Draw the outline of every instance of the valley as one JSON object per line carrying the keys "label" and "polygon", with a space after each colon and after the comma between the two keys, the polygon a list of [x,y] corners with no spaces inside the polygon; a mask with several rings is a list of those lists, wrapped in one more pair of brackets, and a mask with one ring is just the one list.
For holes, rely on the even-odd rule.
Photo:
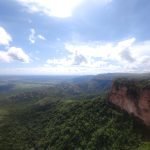
{"label": "valley", "polygon": [[[109,95],[114,84],[125,85],[135,80],[135,74],[101,74],[103,75],[91,76],[47,77],[42,76],[40,77],[5,77],[1,78],[0,93],[0,149],[5,150],[80,150],[150,150],[150,134],[149,127],[147,127],[140,121],[136,118],[109,101]],[[137,75],[136,80],[138,79],[137,86],[141,85],[144,86],[149,83],[149,74]]]}

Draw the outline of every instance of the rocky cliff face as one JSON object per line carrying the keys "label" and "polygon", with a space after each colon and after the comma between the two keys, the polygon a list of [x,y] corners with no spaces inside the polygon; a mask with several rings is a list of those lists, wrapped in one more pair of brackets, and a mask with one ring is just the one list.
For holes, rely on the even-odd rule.
{"label": "rocky cliff face", "polygon": [[127,80],[125,84],[124,81],[119,83],[118,82],[114,82],[114,83],[111,90],[109,97],[109,101],[113,104],[120,107],[121,109],[126,111],[130,114],[132,114],[137,117],[141,120],[148,126],[150,126],[150,88],[145,86],[139,86],[139,83],[135,82],[128,81]]}

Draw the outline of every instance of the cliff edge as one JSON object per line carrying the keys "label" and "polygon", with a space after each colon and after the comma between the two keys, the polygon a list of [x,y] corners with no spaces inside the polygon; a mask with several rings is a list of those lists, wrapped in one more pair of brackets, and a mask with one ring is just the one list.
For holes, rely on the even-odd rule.
{"label": "cliff edge", "polygon": [[127,111],[128,113],[133,115],[141,120],[142,120],[145,125],[150,126],[150,80],[146,79],[147,80],[129,79],[118,79],[114,81],[112,88],[110,92],[109,98],[109,102],[119,107],[123,110]]}

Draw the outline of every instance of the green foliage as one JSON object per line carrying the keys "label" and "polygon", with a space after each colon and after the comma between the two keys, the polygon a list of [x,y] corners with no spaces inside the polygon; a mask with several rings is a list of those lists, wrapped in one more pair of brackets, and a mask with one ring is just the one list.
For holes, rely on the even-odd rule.
{"label": "green foliage", "polygon": [[139,146],[138,150],[150,150],[150,142],[145,142],[143,143],[142,143],[140,147]]}
{"label": "green foliage", "polygon": [[[144,139],[149,139],[145,136],[145,130],[142,130],[137,124],[132,117],[125,113],[116,109],[107,102],[107,91],[111,84],[110,74],[108,77],[102,76],[96,78],[89,81],[89,76],[83,83],[81,78],[74,82],[56,84],[55,78],[48,82],[47,81],[48,78],[44,79],[40,78],[40,83],[38,78],[34,81],[27,82],[27,78],[23,83],[21,78],[21,80],[14,82],[13,86],[7,83],[7,80],[1,84],[0,91],[0,150],[150,150],[149,142],[143,143]],[[130,79],[122,78],[115,81],[115,83],[118,88],[123,85],[129,87],[128,89],[129,95],[136,96],[140,88],[148,88],[150,80],[140,79]],[[65,79],[60,77],[58,81],[62,81]]]}
{"label": "green foliage", "polygon": [[23,109],[19,109],[11,113],[8,117],[3,120],[3,123],[0,128],[1,137],[0,140],[0,149],[7,150],[11,149],[12,150],[30,149],[49,150],[88,150],[136,150],[140,142],[140,136],[136,133],[135,133],[132,119],[127,114],[117,111],[107,104],[105,99],[99,97],[93,100],[83,101],[50,101],[47,103],[39,104],[35,104],[27,107]]}
{"label": "green foliage", "polygon": [[132,78],[134,77],[131,78],[127,77],[129,78],[125,77],[127,78],[123,77],[125,78],[119,78],[114,81],[114,85],[115,84],[117,89],[121,86],[125,86],[132,90],[138,90],[146,88],[150,88],[150,77],[144,78],[140,77],[142,78],[138,77],[136,77]]}

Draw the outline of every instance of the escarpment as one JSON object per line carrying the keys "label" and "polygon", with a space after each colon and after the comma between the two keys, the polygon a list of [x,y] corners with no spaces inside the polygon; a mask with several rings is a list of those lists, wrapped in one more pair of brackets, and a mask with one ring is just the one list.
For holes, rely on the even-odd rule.
{"label": "escarpment", "polygon": [[150,85],[149,87],[150,80],[142,80],[142,81],[122,79],[117,79],[119,80],[114,81],[112,88],[110,92],[109,98],[109,102],[110,102],[115,105],[120,107],[121,109],[126,111],[130,114],[132,114],[136,117],[137,117],[141,120],[142,120],[145,125],[150,126]]}

